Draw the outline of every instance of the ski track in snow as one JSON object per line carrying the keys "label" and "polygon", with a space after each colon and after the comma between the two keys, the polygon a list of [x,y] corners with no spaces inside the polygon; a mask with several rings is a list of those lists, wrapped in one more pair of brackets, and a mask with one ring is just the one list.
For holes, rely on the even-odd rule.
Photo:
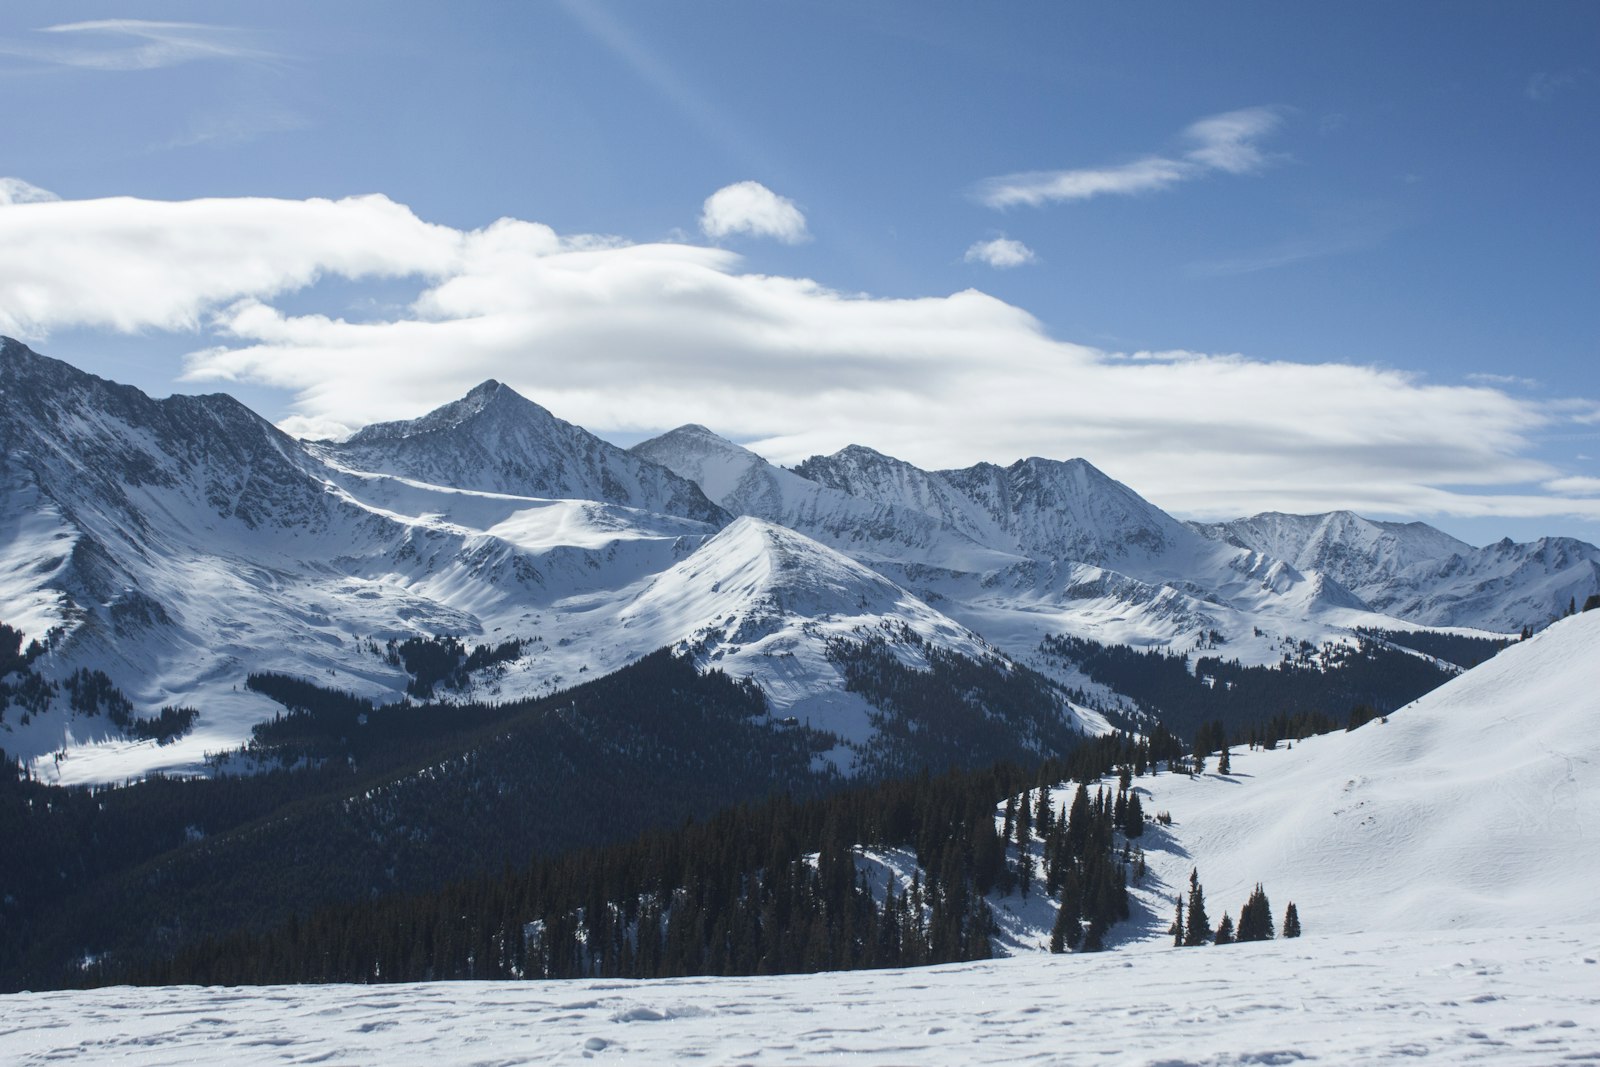
{"label": "ski track in snow", "polygon": [[1146,1065],[1387,1064],[1413,1061],[1541,1065],[1600,1061],[1600,926],[1570,930],[1480,931],[1424,936],[1323,936],[1198,951],[1149,946],[1099,955],[1039,956],[922,969],[754,978],[288,987],[253,989],[179,987],[26,994],[0,998],[0,1057],[17,1067],[58,1063],[185,1064],[492,1064],[693,1062],[711,1064],[1063,1064],[1091,1062]]}

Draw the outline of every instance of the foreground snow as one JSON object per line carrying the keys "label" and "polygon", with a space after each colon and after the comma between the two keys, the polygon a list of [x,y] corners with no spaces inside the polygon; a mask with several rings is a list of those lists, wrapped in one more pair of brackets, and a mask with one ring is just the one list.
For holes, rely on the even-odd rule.
{"label": "foreground snow", "polygon": [[1462,932],[1406,937],[1367,935],[1184,950],[1148,946],[1098,956],[1028,957],[918,970],[756,978],[306,987],[113,989],[0,997],[0,1060],[18,1066],[61,1062],[139,1064],[489,1064],[619,1062],[944,1064],[1105,1062],[1123,1064],[1388,1064],[1425,1056],[1436,1062],[1543,1065],[1600,1059],[1600,926],[1567,930]]}

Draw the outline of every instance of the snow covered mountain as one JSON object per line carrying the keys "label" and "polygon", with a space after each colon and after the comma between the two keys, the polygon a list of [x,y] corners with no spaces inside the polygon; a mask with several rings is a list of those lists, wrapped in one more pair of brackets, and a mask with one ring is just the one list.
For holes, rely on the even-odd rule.
{"label": "snow covered mountain", "polygon": [[311,451],[337,465],[360,471],[391,475],[453,489],[528,497],[594,500],[721,525],[729,518],[691,482],[560,419],[503,384],[491,380],[480,384],[462,398],[414,420],[369,425],[343,443],[313,443]]}
{"label": "snow covered mountain", "polygon": [[713,500],[733,514],[748,515],[790,527],[871,565],[914,561],[926,566],[964,570],[1002,566],[1017,561],[1017,554],[991,548],[965,530],[919,508],[904,506],[903,502],[855,494],[774,465],[754,453],[697,425],[687,425],[634,446],[632,451],[693,481]]}
{"label": "snow covered mountain", "polygon": [[[470,679],[460,697],[499,700],[550,692],[671,645],[762,685],[780,716],[806,716],[845,739],[844,764],[869,747],[882,709],[847,688],[838,642],[881,641],[906,665],[926,669],[934,649],[1005,671],[1030,666],[1071,687],[1096,691],[1071,665],[1039,653],[1048,634],[1185,650],[1222,644],[1243,663],[1277,663],[1286,642],[1341,640],[1356,626],[1477,625],[1512,631],[1600,588],[1600,549],[1567,539],[1473,549],[1420,525],[1373,524],[1356,517],[1265,517],[1204,529],[1179,522],[1085,461],[1032,459],[931,472],[856,445],[787,471],[700,426],[687,426],[622,451],[492,381],[418,419],[370,426],[345,442],[296,442],[226,395],[153,399],[3,340],[0,344],[0,620],[53,645],[37,670],[57,696],[34,710],[0,708],[0,748],[32,758],[60,751],[66,780],[101,780],[197,764],[205,752],[235,747],[274,706],[240,684],[249,671],[285,671],[382,701],[400,696],[410,678],[381,648],[390,640],[452,636],[472,644],[521,641],[519,656]],[[61,684],[78,669],[103,671],[142,715],[184,704],[201,712],[192,734],[167,747],[126,740],[102,718],[70,704]],[[1064,726],[1104,729],[1103,718],[1060,703]]]}
{"label": "snow covered mountain", "polygon": [[1290,562],[1299,570],[1327,575],[1353,592],[1374,610],[1426,626],[1461,626],[1503,632],[1545,625],[1575,599],[1579,603],[1600,587],[1600,548],[1571,538],[1544,538],[1523,545],[1506,540],[1478,549],[1422,523],[1379,523],[1344,511],[1306,516],[1267,513],[1224,523],[1195,526],[1207,535]]}
{"label": "snow covered mountain", "polygon": [[1024,459],[1004,468],[989,463],[962,470],[929,472],[859,445],[810,459],[788,472],[701,427],[685,427],[634,447],[636,451],[696,481],[729,511],[757,514],[806,533],[866,563],[986,637],[1014,657],[1072,682],[1034,652],[1047,634],[1069,632],[1117,643],[1184,645],[1217,632],[1246,660],[1272,662],[1282,633],[1319,642],[1355,626],[1378,622],[1366,605],[1324,575],[1305,575],[1264,553],[1216,541],[1173,518],[1083,460]]}
{"label": "snow covered mountain", "polygon": [[[668,645],[762,685],[778,717],[803,716],[842,739],[833,761],[847,771],[875,735],[873,704],[848,689],[830,652],[838,641],[882,641],[912,667],[936,649],[1010,669],[983,640],[876,573],[792,530],[748,519],[733,523],[693,485],[664,468],[600,441],[492,382],[418,421],[373,427],[344,444],[295,442],[228,397],[152,399],[8,343],[3,351],[5,528],[2,618],[34,638],[58,631],[38,670],[58,687],[79,668],[103,671],[143,715],[177,703],[201,709],[194,733],[167,747],[124,740],[104,717],[70,703],[59,689],[52,707],[0,716],[0,748],[25,756],[66,752],[56,769],[66,780],[98,780],[198,764],[204,753],[233,747],[276,708],[240,684],[249,671],[279,671],[380,700],[401,696],[409,676],[381,651],[389,639],[451,635],[473,644],[521,640],[520,655],[477,678],[458,696],[502,700],[542,693],[617,669]],[[1083,725],[1062,699],[1057,707],[1064,725]]]}

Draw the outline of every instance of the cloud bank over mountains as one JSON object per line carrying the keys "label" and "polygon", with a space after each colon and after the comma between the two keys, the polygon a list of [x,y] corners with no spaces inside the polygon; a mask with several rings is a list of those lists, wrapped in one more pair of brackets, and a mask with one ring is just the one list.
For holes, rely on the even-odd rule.
{"label": "cloud bank over mountains", "polygon": [[[253,383],[291,392],[284,428],[302,436],[340,436],[369,421],[415,416],[493,376],[571,420],[619,436],[699,421],[782,463],[859,442],[930,468],[1030,456],[1085,457],[1166,507],[1199,517],[1339,508],[1407,515],[1600,517],[1600,499],[1590,482],[1526,457],[1533,435],[1600,420],[1600,404],[1586,397],[1540,400],[1489,386],[1434,385],[1406,372],[1347,363],[1308,365],[1230,354],[1114,352],[1052,338],[1030,313],[977,290],[901,300],[840,292],[807,278],[744,272],[739,255],[716,247],[561,234],[540,223],[506,218],[474,231],[433,224],[381,194],[341,199],[60,200],[16,180],[0,184],[0,332],[38,341],[54,330],[170,331],[190,352],[186,378],[195,383]],[[798,207],[753,182],[718,191],[705,203],[704,230],[798,240],[808,233]],[[1253,139],[1266,128],[1258,117],[1197,131],[1187,165],[1232,172],[1259,165]],[[416,285],[409,305],[353,312],[348,287],[318,287],[326,278]]]}

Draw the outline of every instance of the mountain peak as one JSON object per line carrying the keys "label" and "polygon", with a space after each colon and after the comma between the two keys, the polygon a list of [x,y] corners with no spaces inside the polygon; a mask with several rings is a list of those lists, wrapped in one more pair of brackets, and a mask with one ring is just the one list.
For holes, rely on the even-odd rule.
{"label": "mountain peak", "polygon": [[750,450],[698,423],[688,423],[632,446],[631,451],[648,457],[657,452],[677,452],[685,449],[754,455]]}
{"label": "mountain peak", "polygon": [[390,421],[370,424],[353,435],[347,444],[362,445],[400,440],[456,429],[493,410],[503,410],[527,421],[566,425],[545,409],[497,380],[489,379],[476,386],[459,399],[441,406],[416,419]]}
{"label": "mountain peak", "polygon": [[721,525],[728,517],[692,484],[645,457],[628,452],[558,417],[499,381],[489,379],[458,399],[417,419],[369,425],[342,444],[319,445],[320,450],[356,470],[404,477],[457,489],[533,497],[596,500]]}

